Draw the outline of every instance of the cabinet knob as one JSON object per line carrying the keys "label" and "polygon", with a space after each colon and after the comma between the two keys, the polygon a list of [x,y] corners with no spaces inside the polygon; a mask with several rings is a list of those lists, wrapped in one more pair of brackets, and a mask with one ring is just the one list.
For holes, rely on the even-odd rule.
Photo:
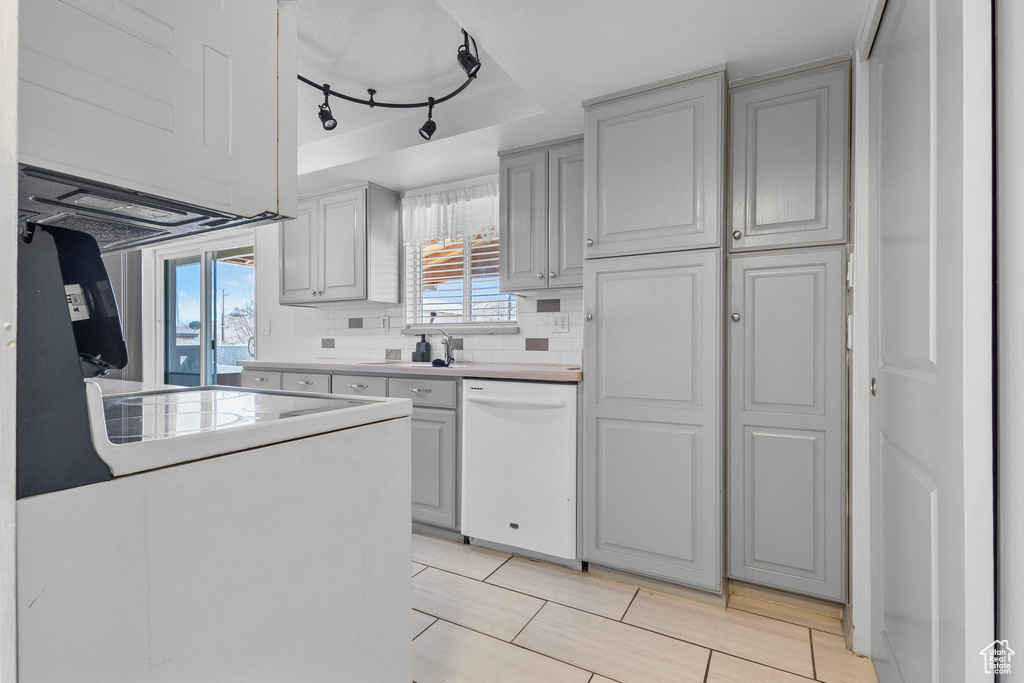
{"label": "cabinet knob", "polygon": [[317,295],[317,291],[315,290],[311,290],[311,296],[315,296],[314,297]]}
{"label": "cabinet knob", "polygon": [[591,239],[587,239],[585,243],[587,247],[589,247],[593,246],[593,240]]}
{"label": "cabinet knob", "polygon": [[549,278],[555,278],[557,277],[556,273],[552,271],[552,272],[549,273]]}
{"label": "cabinet knob", "polygon": [[593,320],[593,316],[591,313],[587,313],[584,318],[588,321],[592,321]]}
{"label": "cabinet knob", "polygon": [[544,274],[542,272],[538,272],[537,274],[537,278],[539,279],[543,279],[544,278]]}
{"label": "cabinet knob", "polygon": [[738,313],[732,313],[731,318],[734,322],[738,322],[740,319],[740,314]]}
{"label": "cabinet knob", "polygon": [[732,236],[734,240],[739,240],[742,238],[742,234],[740,230],[736,230],[732,232]]}

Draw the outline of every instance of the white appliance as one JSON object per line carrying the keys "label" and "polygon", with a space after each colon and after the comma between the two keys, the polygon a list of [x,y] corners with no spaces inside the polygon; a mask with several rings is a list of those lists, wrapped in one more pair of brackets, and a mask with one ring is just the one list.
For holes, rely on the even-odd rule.
{"label": "white appliance", "polygon": [[562,559],[576,560],[577,406],[577,384],[565,384],[476,380],[466,379],[463,386],[462,499],[462,533],[473,538],[506,545]]}
{"label": "white appliance", "polygon": [[107,480],[18,499],[18,664],[20,681],[407,681],[411,663],[408,630],[395,627],[409,621],[410,401],[211,387],[124,392],[131,384],[85,381],[93,446],[113,475]]}

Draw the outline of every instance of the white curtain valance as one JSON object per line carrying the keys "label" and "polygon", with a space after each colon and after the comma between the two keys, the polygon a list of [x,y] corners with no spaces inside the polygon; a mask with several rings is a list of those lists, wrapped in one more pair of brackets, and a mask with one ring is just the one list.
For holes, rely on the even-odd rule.
{"label": "white curtain valance", "polygon": [[405,244],[426,244],[436,242],[460,241],[466,237],[492,239],[498,236],[498,182],[491,182],[485,184],[402,198],[402,223]]}

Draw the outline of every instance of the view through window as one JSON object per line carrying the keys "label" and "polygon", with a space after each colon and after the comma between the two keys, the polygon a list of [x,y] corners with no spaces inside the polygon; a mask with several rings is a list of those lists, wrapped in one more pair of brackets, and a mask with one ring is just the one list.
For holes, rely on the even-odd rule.
{"label": "view through window", "polygon": [[236,362],[254,358],[255,330],[254,279],[255,271],[254,248],[249,245],[170,258],[164,261],[165,295],[165,383],[188,386],[215,384],[239,386],[242,368]]}

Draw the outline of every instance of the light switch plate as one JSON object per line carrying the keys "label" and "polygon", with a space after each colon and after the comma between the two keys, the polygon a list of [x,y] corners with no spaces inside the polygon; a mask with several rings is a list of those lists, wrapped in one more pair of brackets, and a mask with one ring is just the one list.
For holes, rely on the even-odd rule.
{"label": "light switch plate", "polygon": [[568,319],[569,317],[567,313],[554,313],[551,318],[551,333],[568,333]]}
{"label": "light switch plate", "polygon": [[261,323],[260,328],[260,334],[265,336],[271,334],[271,322],[272,321],[268,320]]}

